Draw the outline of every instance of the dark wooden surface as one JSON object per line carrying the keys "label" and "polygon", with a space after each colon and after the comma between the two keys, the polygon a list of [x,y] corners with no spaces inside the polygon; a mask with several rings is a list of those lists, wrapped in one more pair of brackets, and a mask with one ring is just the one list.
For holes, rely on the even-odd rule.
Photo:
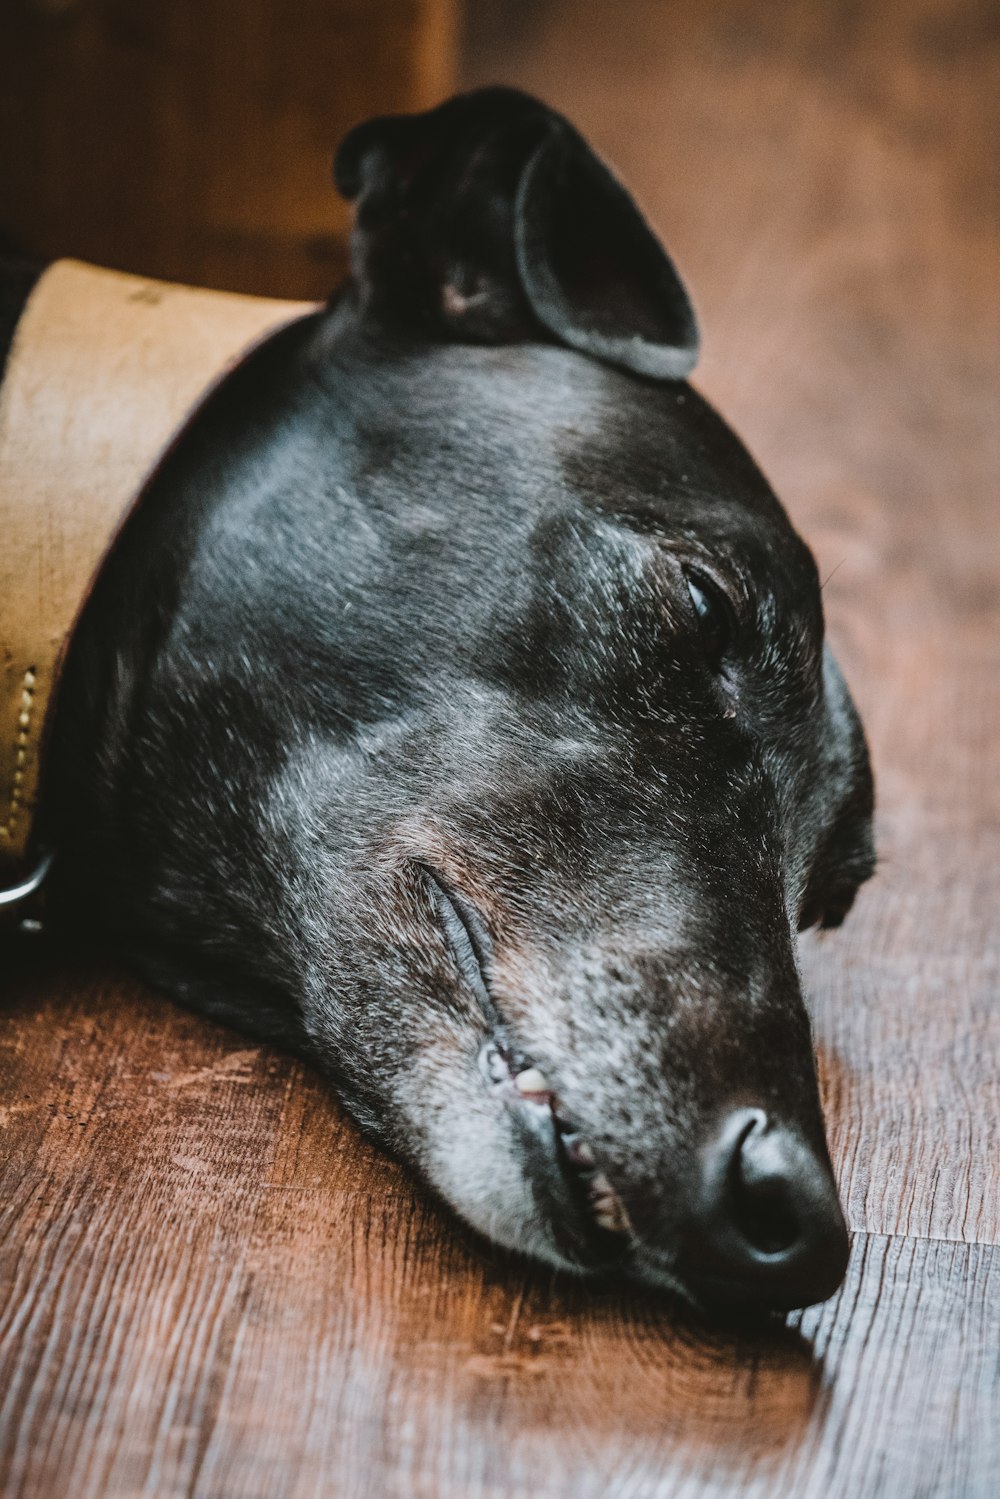
{"label": "dark wooden surface", "polygon": [[335,140],[372,113],[427,108],[450,89],[454,75],[455,0],[119,0],[1,0],[0,25],[0,238],[44,258],[71,255],[133,273],[266,295],[323,300],[345,270],[349,208],[333,191],[330,171]]}
{"label": "dark wooden surface", "polygon": [[327,1495],[564,1499],[747,1499],[992,1499],[1000,1490],[1000,1030],[997,1019],[1000,887],[1000,536],[996,392],[997,183],[990,160],[999,90],[990,9],[969,4],[902,5],[568,3],[479,6],[466,64],[470,80],[499,75],[541,91],[572,114],[632,182],[694,287],[707,337],[699,379],[755,449],[821,559],[831,631],[869,726],[880,782],[881,871],[842,933],[804,943],[834,1153],[855,1238],[843,1293],[764,1337],[721,1334],[646,1296],[594,1291],[505,1261],[472,1240],[354,1134],[323,1083],[297,1063],[185,1014],[112,972],[30,960],[6,978],[0,1049],[2,1491],[6,1499],[318,1499]]}

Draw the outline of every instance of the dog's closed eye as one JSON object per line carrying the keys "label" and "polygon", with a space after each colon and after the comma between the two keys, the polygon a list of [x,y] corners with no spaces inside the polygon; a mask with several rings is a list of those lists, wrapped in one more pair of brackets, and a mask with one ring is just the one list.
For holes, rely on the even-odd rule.
{"label": "dog's closed eye", "polygon": [[685,567],[684,576],[694,613],[701,647],[706,659],[713,667],[718,666],[729,652],[733,639],[733,620],[730,608],[717,587],[703,575]]}
{"label": "dog's closed eye", "polygon": [[707,664],[715,671],[721,670],[727,657],[732,654],[737,635],[737,612],[723,585],[708,575],[703,569],[689,564],[684,554],[667,537],[663,516],[656,512],[641,508],[616,515],[616,521],[624,524],[637,534],[652,538],[661,554],[669,559],[675,584],[682,583],[690,608],[690,616],[700,650]]}
{"label": "dog's closed eye", "polygon": [[490,944],[482,920],[476,912],[449,887],[438,873],[425,865],[417,864],[417,868],[426,885],[452,954],[463,977],[490,1017],[494,1019],[493,1008],[485,975],[489,960]]}

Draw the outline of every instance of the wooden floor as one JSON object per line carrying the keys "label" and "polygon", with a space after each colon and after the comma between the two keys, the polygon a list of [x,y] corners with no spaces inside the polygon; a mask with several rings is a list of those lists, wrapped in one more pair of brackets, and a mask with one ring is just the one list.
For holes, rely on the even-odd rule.
{"label": "wooden floor", "polygon": [[994,1499],[1000,1491],[1000,963],[1000,519],[996,368],[997,177],[991,173],[1000,91],[989,5],[784,3],[490,0],[469,35],[467,77],[520,81],[571,113],[634,185],[696,292],[707,345],[698,378],[757,452],[822,561],[831,632],[865,714],[879,775],[881,871],[842,933],[804,944],[836,1164],[854,1233],[849,1279],[840,1296],[763,1337],[715,1334],[650,1296],[594,1292],[503,1260],[472,1240],[355,1136],[325,1085],[298,1064],[182,1013],[113,971],[64,967],[30,952],[4,976],[0,1039],[0,1384],[3,1499],[320,1499],[324,1496],[425,1496],[429,1499],[692,1499],[713,1496],[834,1499]]}

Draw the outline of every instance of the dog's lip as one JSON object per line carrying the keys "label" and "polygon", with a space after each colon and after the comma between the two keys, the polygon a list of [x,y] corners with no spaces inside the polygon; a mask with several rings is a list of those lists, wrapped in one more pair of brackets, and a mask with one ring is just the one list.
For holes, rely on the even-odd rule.
{"label": "dog's lip", "polygon": [[488,1032],[478,1054],[484,1082],[508,1112],[538,1206],[566,1259],[587,1268],[604,1268],[621,1259],[630,1236],[627,1210],[606,1176],[598,1169],[593,1149],[563,1111],[544,1073],[515,1039],[490,990],[487,967],[493,948],[483,919],[472,901],[456,892],[451,883],[429,864],[421,862],[420,867],[439,917],[442,933],[468,986],[481,1008]]}
{"label": "dog's lip", "polygon": [[559,1101],[541,1072],[524,1053],[515,1049],[504,1037],[493,1036],[483,1044],[479,1054],[484,1080],[509,1112],[536,1201],[563,1257],[580,1267],[592,1270],[610,1269],[621,1263],[631,1243],[630,1222],[623,1202],[598,1166],[594,1150],[560,1107]]}

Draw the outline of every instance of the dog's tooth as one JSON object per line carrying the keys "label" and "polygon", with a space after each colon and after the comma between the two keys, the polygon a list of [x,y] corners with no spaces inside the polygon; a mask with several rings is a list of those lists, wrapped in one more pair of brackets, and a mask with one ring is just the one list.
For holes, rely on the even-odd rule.
{"label": "dog's tooth", "polygon": [[575,1139],[569,1148],[570,1155],[575,1164],[588,1168],[594,1167],[595,1161],[594,1152],[589,1144],[583,1139]]}
{"label": "dog's tooth", "polygon": [[599,1226],[608,1231],[619,1233],[627,1233],[631,1227],[631,1221],[628,1214],[620,1200],[616,1198],[613,1202],[603,1202],[597,1206],[594,1212],[594,1217]]}
{"label": "dog's tooth", "polygon": [[550,1084],[545,1076],[538,1068],[530,1067],[517,1074],[514,1079],[515,1086],[522,1095],[530,1095],[543,1094],[551,1092]]}
{"label": "dog's tooth", "polygon": [[594,1174],[590,1181],[589,1186],[591,1194],[594,1198],[615,1198],[617,1194],[606,1176],[599,1172]]}

